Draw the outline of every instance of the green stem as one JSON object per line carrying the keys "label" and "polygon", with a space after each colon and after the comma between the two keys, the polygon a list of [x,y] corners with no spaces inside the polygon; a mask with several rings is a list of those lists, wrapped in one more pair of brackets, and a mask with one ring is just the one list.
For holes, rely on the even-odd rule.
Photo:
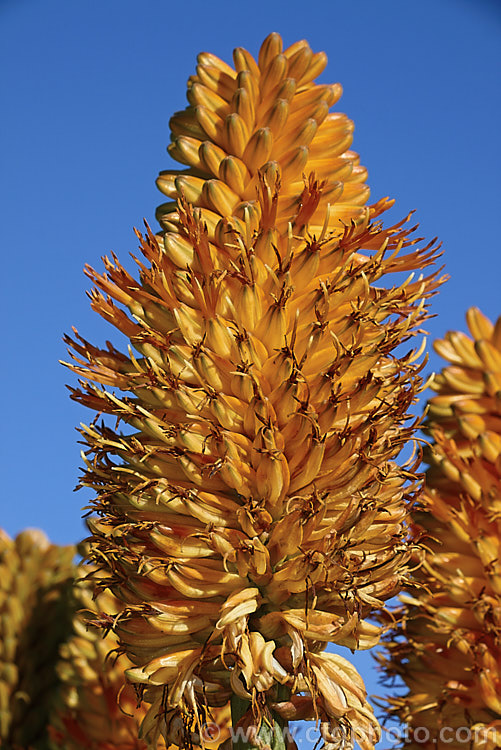
{"label": "green stem", "polygon": [[[237,723],[245,714],[250,707],[250,702],[234,694],[231,696],[231,713],[232,727],[235,728]],[[250,744],[245,742],[242,736],[238,735],[233,738],[233,750],[245,750],[250,747]]]}
{"label": "green stem", "polygon": [[[267,721],[263,720],[258,733],[258,737],[262,742],[267,743],[272,750],[285,750],[285,733],[287,730],[288,723],[280,717],[276,715],[272,711],[272,726]],[[231,709],[232,725],[234,729],[237,723],[247,712],[250,708],[250,702],[235,695],[231,697]],[[250,750],[256,746],[250,742],[248,737],[243,733],[237,733],[233,740],[233,750]],[[279,686],[279,700],[288,697],[289,691]]]}

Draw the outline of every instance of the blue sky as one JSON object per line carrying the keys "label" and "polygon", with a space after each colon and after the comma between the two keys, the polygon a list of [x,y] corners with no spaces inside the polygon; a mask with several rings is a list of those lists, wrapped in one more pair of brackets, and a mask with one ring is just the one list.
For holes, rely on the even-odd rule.
{"label": "blue sky", "polygon": [[[113,249],[122,259],[137,246],[131,227],[141,225],[144,216],[155,227],[154,209],[163,200],[153,184],[158,171],[168,166],[169,116],[185,106],[185,82],[194,71],[196,54],[205,49],[230,62],[233,46],[244,46],[254,54],[269,31],[279,31],[287,44],[306,37],[314,51],[326,50],[330,62],[321,80],[342,83],[345,91],[338,107],[356,121],[354,147],[368,168],[373,200],[389,194],[398,200],[388,219],[398,219],[414,208],[424,236],[443,240],[445,268],[452,278],[433,303],[434,318],[428,326],[432,339],[452,328],[463,328],[466,307],[477,304],[493,319],[501,313],[499,282],[501,248],[498,230],[501,99],[499,94],[501,3],[487,0],[371,0],[290,2],[256,0],[252,3],[196,0],[183,4],[164,0],[79,2],[68,0],[0,0],[0,93],[3,113],[0,119],[0,209],[2,213],[4,339],[1,374],[4,397],[4,428],[2,432],[2,526],[13,535],[26,526],[40,526],[58,543],[75,543],[85,534],[80,512],[86,496],[73,493],[80,463],[75,425],[91,416],[68,399],[64,384],[73,380],[57,362],[66,355],[60,337],[75,324],[83,336],[97,344],[115,335],[89,308],[82,266],[87,262],[100,268],[100,257]],[[360,663],[370,690],[378,692],[366,655]]]}

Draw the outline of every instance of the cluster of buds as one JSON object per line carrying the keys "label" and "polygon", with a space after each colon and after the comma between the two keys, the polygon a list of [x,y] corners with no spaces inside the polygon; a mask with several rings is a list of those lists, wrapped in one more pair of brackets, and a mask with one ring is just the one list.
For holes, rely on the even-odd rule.
{"label": "cluster of buds", "polygon": [[345,115],[328,111],[340,96],[341,87],[314,84],[326,62],[303,41],[284,50],[278,34],[267,37],[256,62],[245,49],[234,50],[235,70],[212,55],[201,54],[196,75],[188,83],[189,108],[173,116],[170,154],[188,168],[161,173],[158,185],[172,200],[157,211],[163,234],[140,236],[139,278],[134,278],[114,256],[105,259],[105,273],[87,270],[96,287],[91,296],[93,309],[131,341],[128,352],[96,347],[77,334],[68,341],[74,358],[70,366],[82,379],[72,397],[107,419],[84,427],[86,470],[81,483],[94,491],[89,558],[103,571],[102,581],[126,606],[112,621],[121,648],[136,666],[126,672],[150,707],[141,730],[153,748],[160,735],[176,745],[204,744],[202,726],[236,699],[248,707],[241,722],[258,726],[306,718],[318,718],[328,748],[339,729],[369,750],[380,732],[359,675],[347,659],[324,648],[366,649],[379,642],[380,628],[368,621],[405,582],[412,545],[406,522],[417,485],[416,464],[400,465],[396,459],[415,428],[409,413],[421,388],[419,347],[403,351],[427,317],[427,301],[439,283],[436,274],[412,276],[430,265],[437,255],[432,245],[420,248],[405,222],[386,229],[377,218],[392,201],[367,205],[366,173],[350,148],[353,126]]}

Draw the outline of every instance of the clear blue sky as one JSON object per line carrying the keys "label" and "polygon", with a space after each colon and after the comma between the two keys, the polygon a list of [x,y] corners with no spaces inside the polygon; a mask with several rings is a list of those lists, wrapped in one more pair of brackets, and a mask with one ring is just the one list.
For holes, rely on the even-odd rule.
{"label": "clear blue sky", "polygon": [[[433,339],[451,328],[463,327],[466,307],[477,304],[493,319],[501,314],[499,210],[501,195],[499,180],[501,103],[499,91],[501,20],[501,0],[312,0],[256,0],[252,3],[198,0],[180,4],[165,0],[0,0],[0,63],[2,115],[0,119],[0,210],[2,217],[4,333],[3,344],[2,516],[0,523],[12,535],[28,525],[41,527],[58,543],[78,542],[84,532],[80,511],[86,496],[72,493],[80,464],[75,425],[91,416],[68,399],[63,383],[73,380],[56,362],[66,354],[60,337],[75,324],[82,335],[97,344],[116,335],[89,309],[82,267],[87,262],[100,267],[100,256],[114,249],[122,259],[137,246],[131,229],[145,218],[154,226],[154,207],[163,200],[153,184],[158,171],[167,166],[168,121],[171,113],[185,106],[185,84],[199,51],[208,50],[231,62],[232,47],[244,46],[254,54],[269,31],[279,31],[287,44],[306,37],[314,51],[326,50],[330,61],[322,80],[342,83],[345,92],[339,106],[356,122],[354,147],[368,168],[373,200],[388,194],[398,200],[390,218],[398,219],[414,208],[424,236],[442,238],[446,266],[451,278],[432,307],[437,316],[428,326]],[[366,655],[360,662],[369,690],[378,691]]]}

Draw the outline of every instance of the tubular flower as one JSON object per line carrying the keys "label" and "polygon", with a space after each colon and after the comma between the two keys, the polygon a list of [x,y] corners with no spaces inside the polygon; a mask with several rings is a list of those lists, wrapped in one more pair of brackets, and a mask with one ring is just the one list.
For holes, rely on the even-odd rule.
{"label": "tubular flower", "polygon": [[46,750],[50,747],[47,729],[49,717],[57,700],[59,684],[56,668],[59,645],[66,639],[71,627],[70,611],[74,548],[52,545],[41,531],[28,529],[13,539],[0,530],[0,746],[14,750]]}
{"label": "tubular flower", "polygon": [[388,642],[389,657],[383,662],[387,673],[400,675],[409,689],[406,695],[389,701],[388,711],[397,715],[413,729],[419,727],[428,729],[428,742],[423,733],[411,747],[501,748],[501,420],[499,402],[501,387],[501,318],[494,325],[473,307],[466,315],[472,338],[454,331],[435,344],[436,351],[451,363],[436,377],[432,387],[438,393],[429,402],[429,429],[434,440],[427,458],[430,464],[422,511],[416,514],[417,531],[430,537],[429,548],[416,578],[424,585],[416,598],[407,599],[404,624],[397,632],[407,638],[406,642],[393,638]]}
{"label": "tubular flower", "polygon": [[[77,335],[69,340],[74,362],[69,366],[83,378],[72,398],[116,421],[84,427],[86,471],[81,484],[94,489],[96,516],[89,518],[91,557],[104,572],[104,581],[127,606],[113,623],[122,648],[136,666],[127,672],[151,706],[142,728],[152,744],[161,732],[167,743],[204,742],[202,728],[213,710],[237,699],[250,707],[241,720],[243,725],[317,717],[327,744],[341,731],[348,746],[355,731],[363,748],[372,748],[379,731],[359,675],[344,657],[322,651],[330,643],[356,650],[377,644],[381,630],[366,620],[402,587],[412,546],[407,533],[408,502],[417,485],[413,466],[399,466],[394,460],[413,431],[408,412],[421,385],[418,351],[399,355],[394,350],[416,333],[426,316],[426,301],[439,283],[435,274],[392,284],[386,276],[426,268],[436,257],[431,245],[419,250],[403,222],[386,230],[372,219],[389,205],[388,200],[364,209],[348,204],[336,215],[328,176],[342,158],[328,147],[334,135],[326,114],[317,150],[299,170],[314,169],[298,186],[298,174],[287,172],[284,159],[269,166],[269,151],[255,162],[252,210],[220,202],[209,209],[177,179],[178,199],[162,237],[139,235],[143,257],[137,281],[114,257],[105,259],[105,274],[86,269],[95,284],[91,306],[131,341],[127,355],[110,344],[102,350]],[[280,100],[270,69],[275,64],[287,70],[283,77],[300,102],[323,101],[322,112],[331,102],[330,88],[310,84],[320,61],[303,44],[280,56],[275,35],[262,45],[260,68],[245,51],[236,51],[238,75],[211,56],[204,55],[189,97],[211,84],[207,100],[173,119],[195,129],[187,137],[176,131],[176,150],[190,137],[201,142],[191,153],[213,153],[219,131],[201,133],[193,123],[202,110],[207,121],[237,123],[217,101],[246,102],[247,80],[255,113],[267,110]],[[283,152],[305,146],[299,137],[313,116],[305,103],[278,133],[288,140]],[[217,188],[229,189],[233,166],[221,169]],[[215,184],[202,169],[200,196]],[[227,93],[237,78],[239,94]]]}

